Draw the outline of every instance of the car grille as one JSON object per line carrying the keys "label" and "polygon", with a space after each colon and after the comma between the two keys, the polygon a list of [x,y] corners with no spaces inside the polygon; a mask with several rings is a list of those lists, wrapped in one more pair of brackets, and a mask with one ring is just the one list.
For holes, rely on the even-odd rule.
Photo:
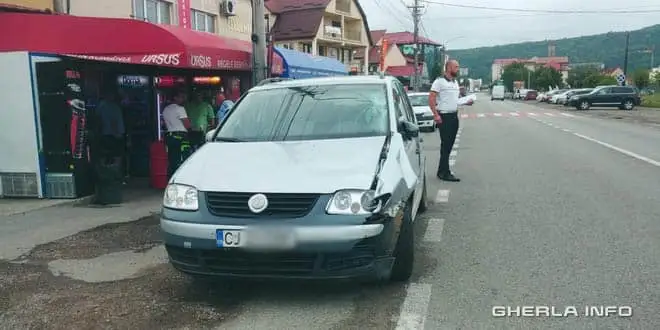
{"label": "car grille", "polygon": [[208,208],[210,213],[217,216],[249,218],[258,217],[278,217],[293,218],[302,217],[308,214],[317,201],[320,195],[316,194],[299,194],[277,193],[265,193],[268,199],[268,207],[263,212],[256,214],[250,211],[248,207],[248,199],[256,193],[215,192],[206,192],[206,197]]}
{"label": "car grille", "polygon": [[258,253],[235,249],[199,250],[188,249],[166,245],[167,251],[171,261],[181,270],[209,274],[256,275],[285,276],[302,276],[323,273],[332,273],[367,266],[375,261],[375,250],[368,244],[362,241],[349,251],[344,253],[301,253],[297,252],[275,253]]}

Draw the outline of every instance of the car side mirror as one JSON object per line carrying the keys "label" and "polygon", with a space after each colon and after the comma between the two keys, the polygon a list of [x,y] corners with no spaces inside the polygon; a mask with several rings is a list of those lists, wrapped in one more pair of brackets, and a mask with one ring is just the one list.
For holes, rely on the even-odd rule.
{"label": "car side mirror", "polygon": [[418,137],[419,135],[419,129],[418,125],[406,120],[401,120],[399,123],[400,129],[405,138],[411,138]]}
{"label": "car side mirror", "polygon": [[212,129],[207,133],[206,134],[205,138],[206,142],[211,142],[216,132],[216,129]]}

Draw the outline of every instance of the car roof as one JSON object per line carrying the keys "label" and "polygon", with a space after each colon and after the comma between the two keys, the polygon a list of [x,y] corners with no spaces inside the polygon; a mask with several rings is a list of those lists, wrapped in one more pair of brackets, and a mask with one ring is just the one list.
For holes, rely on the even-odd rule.
{"label": "car roof", "polygon": [[326,85],[349,84],[380,84],[387,85],[387,83],[397,78],[389,76],[382,77],[375,75],[371,75],[367,76],[342,76],[324,77],[314,78],[298,79],[284,80],[253,87],[251,91],[262,90],[266,90],[282,88],[299,87],[314,85]]}

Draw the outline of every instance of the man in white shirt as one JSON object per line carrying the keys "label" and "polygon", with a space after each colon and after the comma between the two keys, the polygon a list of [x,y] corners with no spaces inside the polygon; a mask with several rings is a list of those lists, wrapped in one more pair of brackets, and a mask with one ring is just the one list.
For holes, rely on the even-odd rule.
{"label": "man in white shirt", "polygon": [[168,178],[172,176],[187,157],[192,153],[192,149],[188,135],[191,128],[191,123],[183,106],[186,100],[186,94],[181,91],[176,91],[172,96],[172,103],[165,107],[162,113],[163,119],[167,132],[165,138],[167,148],[168,160]]}
{"label": "man in white shirt", "polygon": [[[455,60],[451,60],[446,63],[443,77],[438,77],[432,84],[429,95],[429,106],[433,113],[437,124],[439,125],[439,131],[441,140],[440,159],[437,174],[438,178],[445,181],[456,182],[461,181],[451,173],[449,163],[449,157],[454,144],[459,127],[458,111],[460,91],[460,86],[456,80],[459,70],[459,63]],[[471,105],[473,101],[469,101],[466,105]]]}

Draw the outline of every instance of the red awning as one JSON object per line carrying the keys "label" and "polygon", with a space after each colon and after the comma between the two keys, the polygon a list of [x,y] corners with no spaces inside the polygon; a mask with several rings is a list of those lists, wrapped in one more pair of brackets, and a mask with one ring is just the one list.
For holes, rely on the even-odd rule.
{"label": "red awning", "polygon": [[138,20],[57,15],[41,15],[17,13],[0,13],[0,30],[4,36],[0,40],[0,51],[29,51],[72,56],[94,60],[175,67],[229,70],[251,70],[251,42],[221,37],[213,34],[195,31],[177,26],[158,25]]}

